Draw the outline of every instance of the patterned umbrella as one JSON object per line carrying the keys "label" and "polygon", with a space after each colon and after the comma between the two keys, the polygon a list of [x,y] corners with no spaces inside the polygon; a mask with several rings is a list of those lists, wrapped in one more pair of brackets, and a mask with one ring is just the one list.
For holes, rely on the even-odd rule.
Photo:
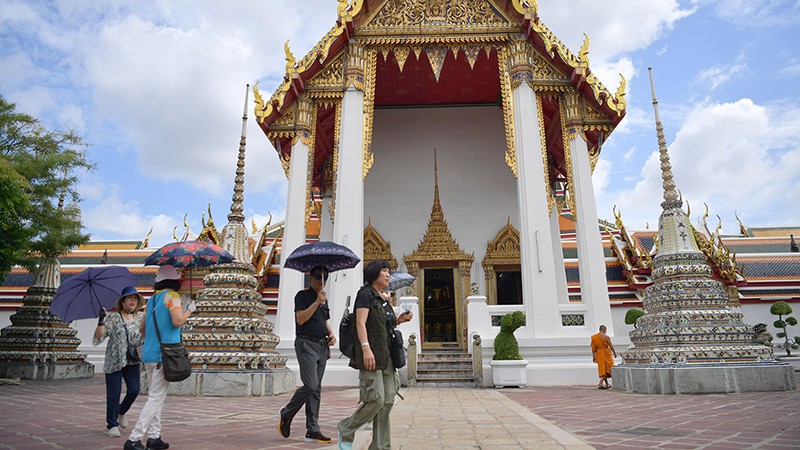
{"label": "patterned umbrella", "polygon": [[160,248],[150,255],[145,261],[145,265],[172,265],[176,267],[201,267],[219,264],[230,263],[234,258],[234,256],[219,246],[211,243],[199,241],[180,241],[165,245]]}
{"label": "patterned umbrella", "polygon": [[97,317],[101,308],[111,309],[125,288],[138,285],[136,277],[125,267],[117,266],[104,266],[89,268],[69,278],[60,285],[56,292],[49,310],[53,314],[65,321],[69,322],[80,319]]}
{"label": "patterned umbrella", "polygon": [[412,285],[416,278],[406,272],[394,271],[396,272],[391,272],[390,277],[388,289],[391,291],[396,291],[399,289]]}
{"label": "patterned umbrella", "polygon": [[308,272],[316,266],[326,267],[329,272],[352,268],[358,264],[360,260],[351,250],[344,246],[328,241],[319,241],[309,244],[303,245],[294,250],[285,260],[284,266],[293,269],[303,272]]}

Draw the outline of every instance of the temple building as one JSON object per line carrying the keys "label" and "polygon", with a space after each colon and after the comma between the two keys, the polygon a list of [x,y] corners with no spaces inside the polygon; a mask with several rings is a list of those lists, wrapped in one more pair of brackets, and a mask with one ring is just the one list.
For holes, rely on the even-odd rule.
{"label": "temple building", "polygon": [[[656,230],[632,230],[623,223],[623,211],[613,211],[613,221],[598,220],[591,175],[604,143],[626,114],[625,79],[612,91],[603,86],[589,68],[589,38],[574,54],[540,20],[534,0],[340,0],[334,25],[307,54],[298,60],[286,43],[286,76],[270,96],[254,86],[256,120],[282,163],[289,184],[285,219],[257,230],[254,223],[238,260],[253,265],[257,286],[280,341],[276,350],[289,358],[285,366],[295,368],[293,295],[308,284],[302,273],[282,268],[281,257],[304,243],[325,239],[347,246],[363,259],[357,268],[334,273],[327,284],[333,328],[362,283],[362,263],[381,258],[416,277],[416,282],[396,295],[413,306],[415,320],[403,325],[405,336],[414,335],[419,356],[472,353],[475,333],[481,336],[483,361],[470,372],[487,371],[500,315],[517,310],[524,311],[527,324],[516,332],[523,356],[529,361],[528,379],[538,384],[584,384],[597,377],[587,343],[602,323],[621,352],[630,342],[624,318],[627,309],[642,306],[642,291],[652,284],[653,259],[657,253]],[[747,324],[772,323],[768,305],[777,300],[800,302],[800,254],[791,235],[800,233],[800,228],[756,229],[740,223],[741,233],[732,237],[709,231],[704,219],[695,229],[698,248],[705,256],[715,279],[722,281],[731,306],[741,311]],[[62,279],[100,261],[131,266],[145,294],[151,293],[155,268],[141,268],[142,260],[154,250],[140,240],[126,243],[95,242],[61,257]],[[0,310],[13,311],[33,278],[21,269],[14,269],[0,287]],[[336,356],[328,362],[325,384],[357,384],[357,373]],[[213,222],[210,209],[197,236],[187,228],[183,235],[219,243],[225,241]],[[238,234],[247,231],[237,214]],[[197,290],[203,287],[202,276],[195,276]],[[103,356],[89,351],[91,362]],[[489,384],[491,376],[474,377]]]}

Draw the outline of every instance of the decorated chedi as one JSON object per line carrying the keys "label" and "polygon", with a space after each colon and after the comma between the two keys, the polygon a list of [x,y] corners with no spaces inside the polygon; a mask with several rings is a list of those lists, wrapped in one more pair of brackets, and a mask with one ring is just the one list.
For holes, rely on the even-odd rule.
{"label": "decorated chedi", "polygon": [[170,391],[177,394],[205,396],[262,396],[283,393],[295,387],[294,375],[285,365],[287,358],[275,350],[280,339],[273,332],[273,324],[265,317],[267,309],[258,290],[255,270],[248,257],[247,229],[244,224],[243,205],[247,104],[247,93],[245,107],[231,210],[227,224],[220,234],[220,245],[236,257],[233,262],[209,267],[203,281],[204,286],[196,293],[197,309],[185,325],[183,337],[192,359],[193,375],[186,381],[174,384]]}
{"label": "decorated chedi", "polygon": [[794,388],[794,375],[787,365],[775,362],[771,348],[752,342],[752,327],[743,323],[743,314],[728,307],[729,295],[723,282],[714,279],[706,256],[698,246],[689,218],[682,208],[683,203],[676,190],[651,74],[651,85],[655,115],[664,193],[663,210],[659,219],[658,250],[652,261],[652,285],[645,289],[642,301],[646,314],[638,319],[636,329],[629,334],[633,346],[621,353],[624,364],[613,369],[614,388],[623,390],[648,393],[696,393],[782,390]]}
{"label": "decorated chedi", "polygon": [[18,378],[36,380],[49,380],[93,377],[94,373],[94,366],[86,360],[87,354],[76,351],[81,341],[76,337],[77,331],[48,311],[60,282],[60,264],[56,258],[43,260],[35,279],[34,284],[28,289],[20,307],[10,318],[12,325],[5,328],[0,332],[0,378]]}

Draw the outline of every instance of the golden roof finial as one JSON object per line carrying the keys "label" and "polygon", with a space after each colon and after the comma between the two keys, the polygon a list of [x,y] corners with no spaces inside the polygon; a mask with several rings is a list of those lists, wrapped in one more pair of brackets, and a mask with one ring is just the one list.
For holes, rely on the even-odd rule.
{"label": "golden roof finial", "polygon": [[686,201],[687,209],[687,217],[690,217],[691,215],[691,209],[690,205],[688,201]]}
{"label": "golden roof finial", "polygon": [[289,44],[289,40],[287,40],[284,45],[285,56],[286,58],[286,74],[290,74],[294,72],[297,63],[295,58],[290,49]]}
{"label": "golden roof finial", "polygon": [[262,97],[258,88],[258,82],[256,82],[253,87],[255,108],[254,109],[254,113],[259,123],[263,123],[268,116],[272,113],[273,108],[271,103],[265,103]]}
{"label": "golden roof finial", "polygon": [[265,233],[268,226],[269,227],[273,218],[273,217],[271,213],[272,212],[268,212],[268,217],[269,215],[267,222],[264,227]]}
{"label": "golden roof finial", "polygon": [[738,211],[735,210],[735,217],[737,220],[740,226],[740,233],[745,236],[747,236],[747,231],[742,221],[739,217],[738,215]]}
{"label": "golden roof finial", "polygon": [[590,42],[589,36],[584,32],[584,40],[581,48],[580,48],[578,56],[580,60],[580,66],[583,67],[588,68],[590,63],[589,62],[589,56],[588,58],[589,51],[588,49]]}
{"label": "golden roof finial", "polygon": [[213,219],[211,209],[211,204],[212,200],[210,199],[208,203],[207,209],[209,217],[209,221],[208,223],[209,225],[213,224]]}
{"label": "golden roof finial", "polygon": [[149,238],[153,230],[153,225],[151,224],[150,230],[149,230],[144,239],[142,244],[142,248],[147,248],[149,245]]}
{"label": "golden roof finial", "polygon": [[258,230],[255,220],[254,216],[252,216],[251,219],[252,234],[257,234]]}
{"label": "golden roof finial", "polygon": [[176,242],[180,240],[179,239],[176,234],[178,226],[175,226],[173,229],[173,237]]}
{"label": "golden roof finial", "polygon": [[[620,83],[616,92],[613,97],[613,102],[609,100],[608,104],[615,112],[616,110],[618,116],[622,115],[622,111],[626,110],[627,104],[625,96],[626,94],[626,88],[627,82],[624,76],[620,72]],[[653,97],[655,100],[655,92],[653,86]]]}
{"label": "golden roof finial", "polygon": [[340,19],[344,18],[346,14],[346,11],[350,5],[350,0],[337,0],[338,2],[337,10],[337,14]]}
{"label": "golden roof finial", "polygon": [[187,212],[184,216],[183,223],[186,230],[185,232],[184,239],[184,240],[188,238],[191,233],[190,227],[187,220],[188,216],[188,214]]}

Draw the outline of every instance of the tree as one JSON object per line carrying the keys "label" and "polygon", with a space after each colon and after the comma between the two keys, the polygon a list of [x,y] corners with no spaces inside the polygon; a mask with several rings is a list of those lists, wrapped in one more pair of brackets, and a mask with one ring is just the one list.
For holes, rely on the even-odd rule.
{"label": "tree", "polygon": [[637,327],[636,323],[641,316],[645,315],[644,311],[634,308],[629,309],[626,314],[624,320],[626,324],[630,325],[634,325],[635,330]]}
{"label": "tree", "polygon": [[63,207],[64,198],[76,203],[80,198],[76,190],[77,173],[95,168],[86,159],[84,143],[74,130],[63,131],[46,129],[37,118],[16,111],[16,105],[0,97],[0,228],[3,238],[0,242],[0,279],[4,278],[14,265],[22,265],[33,271],[41,258],[54,258],[89,240],[89,235],[83,233],[79,213],[75,207]]}

